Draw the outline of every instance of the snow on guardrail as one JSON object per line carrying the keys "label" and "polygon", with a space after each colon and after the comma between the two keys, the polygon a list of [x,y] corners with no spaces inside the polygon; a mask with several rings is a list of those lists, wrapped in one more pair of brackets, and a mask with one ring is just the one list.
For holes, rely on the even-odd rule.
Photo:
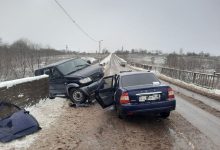
{"label": "snow on guardrail", "polygon": [[158,77],[162,80],[166,81],[178,86],[186,89],[191,91],[213,99],[220,100],[220,90],[216,89],[209,89],[202,87],[196,85],[191,83],[187,83],[183,81],[176,79],[174,79],[165,75],[158,73],[157,72]]}
{"label": "snow on guardrail", "polygon": [[122,58],[118,57],[120,56],[114,55],[121,61],[119,62],[127,63],[127,61]]}
{"label": "snow on guardrail", "polygon": [[27,106],[33,105],[39,102],[39,100],[47,98],[49,94],[49,88],[48,77],[47,75],[43,75],[41,76],[29,77],[25,78],[8,81],[0,82],[0,98],[1,102],[3,100],[17,105],[23,108]]}
{"label": "snow on guardrail", "polygon": [[101,61],[100,64],[104,65],[108,64],[111,58],[112,54],[111,52],[110,54]]}
{"label": "snow on guardrail", "polygon": [[93,63],[98,59],[96,59],[92,57],[81,57],[81,59],[88,61],[88,60],[92,63]]}
{"label": "snow on guardrail", "polygon": [[15,85],[29,82],[42,79],[44,78],[48,78],[48,75],[40,75],[42,76],[28,77],[19,79],[13,80],[8,81],[0,82],[0,88],[6,87],[9,88],[15,86]]}

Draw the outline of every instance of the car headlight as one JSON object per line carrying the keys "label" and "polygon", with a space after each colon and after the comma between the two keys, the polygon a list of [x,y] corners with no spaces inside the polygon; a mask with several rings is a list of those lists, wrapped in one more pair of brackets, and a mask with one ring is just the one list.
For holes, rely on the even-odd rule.
{"label": "car headlight", "polygon": [[81,83],[82,84],[88,83],[92,81],[90,77],[86,77],[88,78],[84,78],[78,81]]}

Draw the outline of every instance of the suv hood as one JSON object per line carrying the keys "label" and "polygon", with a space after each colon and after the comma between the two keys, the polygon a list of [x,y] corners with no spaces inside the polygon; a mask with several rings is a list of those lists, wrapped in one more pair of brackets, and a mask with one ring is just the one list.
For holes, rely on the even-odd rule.
{"label": "suv hood", "polygon": [[95,65],[91,65],[87,67],[77,71],[71,74],[65,76],[65,77],[69,78],[82,77],[80,78],[90,77],[92,75],[96,73],[98,73],[102,74],[103,73],[102,68],[102,67],[97,64]]}

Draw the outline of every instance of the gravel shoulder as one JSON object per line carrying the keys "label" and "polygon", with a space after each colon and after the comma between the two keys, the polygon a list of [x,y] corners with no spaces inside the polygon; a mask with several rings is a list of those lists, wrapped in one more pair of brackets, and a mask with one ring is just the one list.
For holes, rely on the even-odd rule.
{"label": "gravel shoulder", "polygon": [[182,117],[182,116],[175,112],[172,113],[169,119],[162,119],[149,116],[144,116],[129,118],[126,120],[122,120],[117,117],[113,108],[111,108],[104,110],[97,104],[84,108],[70,108],[67,103],[64,108],[65,110],[58,120],[45,132],[39,135],[38,139],[29,148],[30,150],[35,149],[45,150],[52,149],[80,149],[90,150],[95,149],[99,150],[116,149],[186,149],[217,149],[217,147],[205,136],[198,130]]}

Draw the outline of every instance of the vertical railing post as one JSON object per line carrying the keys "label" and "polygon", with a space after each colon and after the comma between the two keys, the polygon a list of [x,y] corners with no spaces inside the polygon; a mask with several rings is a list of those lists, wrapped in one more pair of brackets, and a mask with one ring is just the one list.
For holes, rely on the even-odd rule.
{"label": "vertical railing post", "polygon": [[216,72],[214,71],[213,75],[212,86],[211,84],[212,88],[214,88],[215,79],[216,75]]}
{"label": "vertical railing post", "polygon": [[193,72],[193,82],[191,83],[195,83],[196,78],[196,74],[197,73]]}

